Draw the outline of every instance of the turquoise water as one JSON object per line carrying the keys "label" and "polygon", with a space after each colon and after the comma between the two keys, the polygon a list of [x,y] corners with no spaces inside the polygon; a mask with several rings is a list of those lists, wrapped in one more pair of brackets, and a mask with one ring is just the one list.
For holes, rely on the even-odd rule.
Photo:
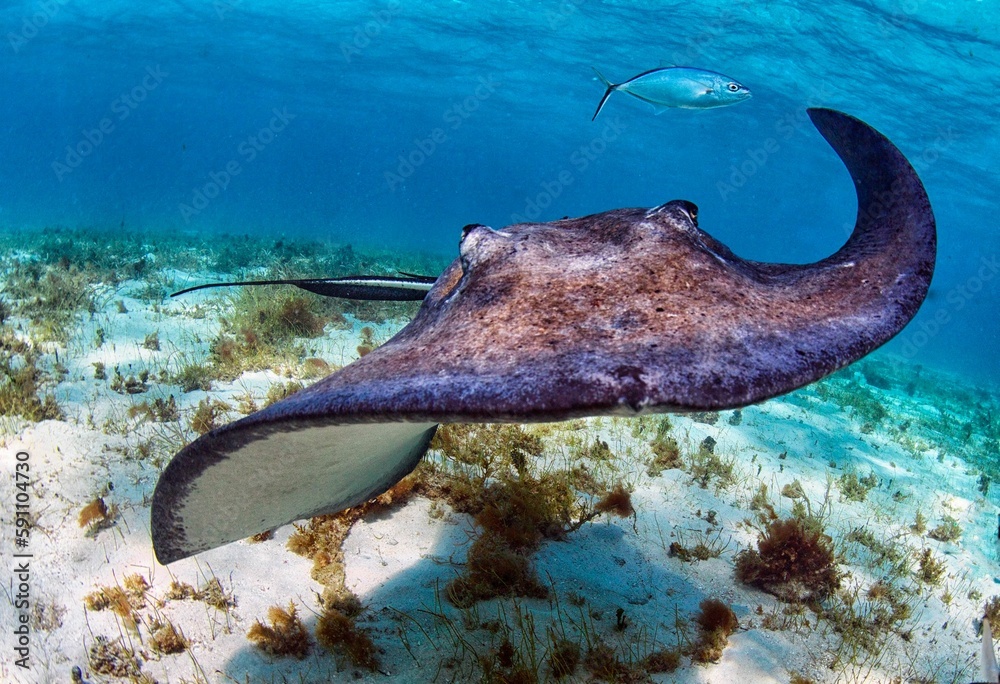
{"label": "turquoise water", "polygon": [[[855,202],[849,176],[803,116],[807,105],[826,105],[854,114],[884,132],[913,160],[927,186],[938,220],[941,250],[931,296],[914,322],[888,348],[917,362],[967,371],[976,380],[997,379],[997,263],[1000,245],[994,214],[999,150],[995,113],[1000,109],[1000,12],[990,3],[894,1],[624,3],[587,1],[554,3],[378,2],[163,2],[138,10],[122,1],[40,0],[7,2],[1,10],[0,117],[6,127],[0,201],[0,225],[5,230],[54,226],[133,229],[145,234],[234,232],[307,237],[452,255],[462,226],[476,221],[500,228],[521,216],[543,220],[684,198],[701,206],[701,226],[748,258],[799,262],[816,260],[837,249],[853,221]],[[736,106],[706,111],[673,110],[656,117],[647,105],[616,93],[596,122],[589,120],[603,90],[591,66],[617,82],[657,65],[675,63],[720,71],[748,85],[755,97]]]}
{"label": "turquoise water", "polygon": [[[305,661],[261,654],[247,634],[275,606],[298,605],[312,639],[331,594],[365,608],[355,626],[372,636],[390,682],[484,680],[510,634],[539,681],[548,681],[556,627],[589,656],[609,644],[619,662],[653,671],[646,657],[677,646],[682,668],[669,681],[973,682],[981,651],[978,617],[1000,611],[997,531],[1000,429],[1000,237],[995,217],[1000,99],[1000,12],[995,3],[892,0],[636,3],[590,0],[547,2],[224,0],[8,0],[0,6],[0,120],[6,127],[0,183],[0,447],[31,465],[32,672],[0,657],[0,681],[64,681],[77,664],[88,681],[105,681],[119,655],[160,681],[331,681],[357,678],[336,648],[318,645]],[[176,516],[150,504],[169,461],[193,442],[375,351],[413,317],[418,303],[342,302],[283,288],[213,289],[167,298],[185,286],[239,279],[439,272],[455,257],[463,225],[555,219],[685,198],[699,205],[699,225],[747,259],[810,263],[837,251],[853,226],[857,203],[850,176],[804,114],[809,106],[833,107],[859,117],[887,135],[911,160],[926,185],[938,222],[939,254],[931,292],[916,318],[882,351],[790,394],[736,411],[569,421],[545,425],[442,429],[413,481],[346,515],[307,546],[291,526],[159,567],[150,528]],[[324,452],[275,441],[296,458],[266,456],[200,481],[212,502],[207,516],[193,505],[190,530],[219,523],[227,501],[251,502],[254,515],[296,503],[306,486],[282,487],[334,452],[378,475],[369,446],[396,429],[374,423],[341,434]],[[844,574],[841,588],[809,608],[781,600],[737,575],[738,563],[777,519],[822,524]],[[546,539],[518,552],[551,589],[466,605],[475,584],[452,596],[447,587],[490,559],[471,555],[505,497],[573,507],[547,512]],[[617,82],[668,63],[722,72],[752,89],[753,98],[727,108],[664,111],[617,92],[591,121],[605,88],[593,68]],[[720,662],[702,664],[688,648],[702,599],[719,596],[741,622]],[[149,597],[131,596],[124,615],[99,607],[102,588],[129,584],[129,575],[148,578]],[[10,489],[0,488],[0,547],[15,549],[11,514],[23,491],[8,458]],[[149,655],[162,616],[191,638],[187,652]],[[616,490],[634,498],[632,516],[586,518]],[[249,460],[232,439],[228,465]],[[547,482],[533,497],[513,485]]]}

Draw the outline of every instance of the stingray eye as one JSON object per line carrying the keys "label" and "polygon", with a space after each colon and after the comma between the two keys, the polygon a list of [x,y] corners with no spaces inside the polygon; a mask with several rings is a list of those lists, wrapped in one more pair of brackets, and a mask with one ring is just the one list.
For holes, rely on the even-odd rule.
{"label": "stingray eye", "polygon": [[486,227],[481,224],[468,224],[462,228],[461,236],[461,240],[464,240],[469,233],[475,229],[481,227]]}
{"label": "stingray eye", "polygon": [[464,269],[468,270],[474,261],[478,261],[488,257],[496,249],[492,246],[501,238],[508,235],[499,231],[495,231],[489,227],[481,224],[470,224],[463,227],[459,247],[460,256]]}
{"label": "stingray eye", "polygon": [[727,87],[730,92],[737,92],[740,88],[739,84],[738,84],[734,82],[730,82]]}
{"label": "stingray eye", "polygon": [[685,200],[678,200],[677,202],[681,208],[685,211],[690,218],[693,224],[696,226],[698,225],[698,207],[692,202]]}

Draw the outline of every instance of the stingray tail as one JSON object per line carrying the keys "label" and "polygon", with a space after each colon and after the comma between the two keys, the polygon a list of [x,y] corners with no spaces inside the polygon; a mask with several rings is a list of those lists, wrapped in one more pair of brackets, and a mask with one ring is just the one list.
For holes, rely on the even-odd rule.
{"label": "stingray tail", "polygon": [[598,105],[594,115],[593,114],[592,121],[593,121],[603,108],[610,95],[618,88],[620,84],[613,84],[607,79],[595,68],[593,68],[598,77],[606,87],[606,90]]}
{"label": "stingray tail", "polygon": [[359,276],[319,279],[289,279],[211,283],[190,287],[171,294],[174,297],[194,291],[210,288],[240,286],[291,285],[322,296],[356,300],[379,301],[421,301],[432,287],[437,278],[409,273],[401,277]]}

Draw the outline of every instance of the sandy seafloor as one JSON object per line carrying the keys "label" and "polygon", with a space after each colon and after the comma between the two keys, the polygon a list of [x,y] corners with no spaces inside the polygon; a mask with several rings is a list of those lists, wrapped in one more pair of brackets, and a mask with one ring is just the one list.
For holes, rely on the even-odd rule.
{"label": "sandy seafloor", "polygon": [[[651,675],[653,681],[700,682],[825,682],[963,682],[979,677],[977,624],[985,602],[1000,592],[1000,549],[995,498],[981,493],[981,462],[996,459],[1000,395],[957,378],[880,353],[816,385],[744,410],[738,423],[728,410],[713,424],[681,415],[671,418],[683,454],[695,452],[707,436],[716,439],[715,453],[735,466],[731,484],[700,487],[685,468],[648,476],[649,440],[630,419],[594,419],[563,424],[546,432],[544,461],[556,464],[575,458],[573,445],[604,439],[615,458],[591,466],[631,488],[635,518],[600,518],[559,541],[544,541],[534,560],[551,598],[490,600],[461,611],[442,597],[443,587],[460,571],[475,528],[469,518],[417,496],[401,507],[357,523],[344,545],[347,585],[366,606],[357,624],[370,631],[380,652],[379,672],[364,671],[315,645],[304,660],[268,657],[247,641],[246,631],[274,605],[297,604],[308,628],[315,624],[321,585],[310,578],[311,561],[284,548],[291,525],[263,543],[238,542],[165,567],[154,561],[149,532],[149,501],[160,470],[175,447],[194,437],[189,421],[199,401],[212,396],[236,406],[247,392],[261,404],[269,386],[289,380],[295,369],[248,372],[233,382],[215,381],[208,393],[154,380],[161,370],[204,357],[232,300],[226,291],[210,290],[160,302],[137,296],[149,283],[135,278],[104,287],[95,312],[79,314],[68,343],[39,343],[41,367],[65,366],[65,373],[48,373],[43,389],[56,397],[66,416],[34,423],[17,416],[3,416],[0,503],[5,576],[13,565],[16,452],[30,454],[31,671],[15,666],[12,631],[19,612],[3,601],[0,682],[69,682],[71,666],[80,665],[88,682],[128,681],[93,671],[87,653],[101,635],[135,652],[147,677],[162,682],[480,681],[477,658],[496,648],[497,633],[479,626],[496,619],[520,649],[535,633],[539,681],[552,679],[544,659],[549,624],[610,644],[625,661],[694,637],[690,621],[703,598],[716,597],[733,606],[740,623],[718,663],[696,664],[684,656],[676,673]],[[765,484],[771,506],[786,517],[794,502],[779,492],[797,479],[814,506],[831,494],[824,526],[834,541],[851,610],[865,614],[867,589],[888,571],[847,535],[859,527],[908,554],[903,573],[890,579],[913,609],[909,618],[887,629],[851,636],[836,631],[829,620],[735,581],[734,556],[760,536],[751,500]],[[300,343],[336,368],[356,359],[363,326],[371,326],[383,341],[406,323],[405,318],[374,323],[346,315],[346,323]],[[111,611],[86,610],[83,597],[100,587],[120,585],[131,574],[141,575],[150,586],[136,632]],[[198,587],[215,577],[236,602],[224,611],[194,599],[162,600],[173,579]],[[162,656],[149,648],[147,626],[169,619],[191,643],[183,653]],[[119,511],[112,525],[91,535],[77,523],[81,509],[100,494]],[[129,406],[171,394],[178,400],[179,420],[163,423],[129,415]],[[910,530],[919,508],[931,529],[949,515],[962,529],[958,541],[941,542]],[[672,541],[718,543],[720,556],[687,563],[667,552]],[[879,480],[863,501],[844,500],[837,484],[844,472]],[[132,395],[110,389],[115,365],[126,375],[150,369],[148,391]],[[927,547],[947,568],[937,586],[916,579],[917,554]],[[844,399],[854,392],[876,397],[889,414],[873,426]],[[192,270],[159,275],[176,286],[246,275]],[[4,324],[20,338],[30,338],[31,327],[14,309]],[[623,608],[629,624],[624,631],[615,630],[615,610]],[[151,332],[159,334],[159,351],[142,346]],[[93,363],[105,362],[108,377],[95,380]],[[831,610],[847,610],[843,597],[826,600]],[[588,681],[591,676],[582,666],[567,681]],[[96,328],[104,329],[103,345],[95,346]],[[224,420],[241,417],[234,408]]]}

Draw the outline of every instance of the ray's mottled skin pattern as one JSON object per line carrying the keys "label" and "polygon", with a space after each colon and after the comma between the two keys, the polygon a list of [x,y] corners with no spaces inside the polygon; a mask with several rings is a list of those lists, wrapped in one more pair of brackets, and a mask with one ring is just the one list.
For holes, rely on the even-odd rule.
{"label": "ray's mottled skin pattern", "polygon": [[[911,319],[927,293],[936,258],[935,225],[927,197],[912,167],[886,138],[855,118],[830,110],[809,110],[814,123],[845,162],[857,188],[859,207],[857,226],[845,246],[829,258],[809,265],[770,264],[743,260],[698,227],[695,205],[681,199],[652,209],[623,209],[550,223],[519,224],[495,231],[483,226],[466,227],[457,259],[436,282],[413,321],[385,345],[313,386],[244,419],[209,433],[180,452],[167,468],[154,494],[153,535],[158,556],[166,562],[242,536],[218,521],[185,519],[185,502],[204,473],[235,458],[247,466],[282,455],[258,447],[275,435],[348,424],[558,420],[577,416],[742,407],[792,390],[837,370],[885,343]],[[410,441],[390,471],[375,473],[348,498],[330,502],[327,511],[339,510],[386,489],[416,464],[424,450]],[[213,541],[187,542],[184,534],[194,525],[220,528]],[[300,517],[322,509],[315,500],[303,503]],[[424,424],[414,432],[430,440]]]}
{"label": "ray's mottled skin pattern", "polygon": [[758,402],[814,381],[870,352],[896,334],[917,310],[929,286],[936,252],[934,222],[924,190],[906,160],[886,139],[855,119],[813,110],[818,127],[845,159],[859,192],[859,224],[847,244],[833,256],[809,265],[771,264],[742,260],[696,225],[694,205],[680,200],[652,209],[625,209],[552,223],[515,225],[497,231],[481,226],[466,228],[460,257],[438,281],[414,321],[387,345],[288,401],[285,416],[313,406],[326,415],[374,412],[386,419],[475,420],[548,420],[600,413],[730,408]]}

